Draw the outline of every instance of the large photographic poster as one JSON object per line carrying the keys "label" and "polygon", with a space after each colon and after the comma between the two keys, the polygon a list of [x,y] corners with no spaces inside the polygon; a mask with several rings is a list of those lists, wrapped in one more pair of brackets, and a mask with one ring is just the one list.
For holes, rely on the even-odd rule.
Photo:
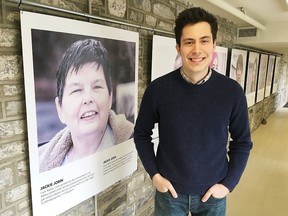
{"label": "large photographic poster", "polygon": [[265,98],[271,95],[272,83],[273,74],[274,70],[275,60],[276,57],[273,55],[269,55],[269,57],[267,73],[265,92]]}
{"label": "large photographic poster", "polygon": [[275,67],[273,79],[272,92],[273,93],[275,93],[278,89],[279,78],[280,68],[280,57],[278,56],[277,55],[275,63]]}
{"label": "large photographic poster", "polygon": [[244,91],[245,85],[245,81],[246,67],[247,55],[247,51],[243,50],[236,49],[232,49],[231,52],[231,59],[230,64],[229,77],[235,80],[242,86],[242,87]]}
{"label": "large photographic poster", "polygon": [[266,54],[261,54],[260,56],[260,60],[258,74],[257,88],[256,99],[256,104],[264,99],[265,85],[266,77],[267,73],[268,61],[268,55]]}
{"label": "large photographic poster", "polygon": [[245,93],[246,95],[248,108],[255,104],[256,86],[257,76],[258,72],[259,58],[259,53],[251,52],[249,52],[248,63],[246,83]]}
{"label": "large photographic poster", "polygon": [[151,80],[153,80],[180,67],[182,66],[182,62],[180,57],[177,52],[176,47],[176,42],[175,38],[164,37],[164,36],[153,35],[152,54],[151,78]]}
{"label": "large photographic poster", "polygon": [[224,47],[218,46],[216,46],[215,51],[213,53],[212,59],[210,65],[210,67],[217,71],[218,72],[224,75],[226,75],[227,67],[228,50],[229,49]]}
{"label": "large photographic poster", "polygon": [[137,79],[139,35],[134,32],[68,19],[27,12],[21,12],[21,25],[24,73],[28,134],[30,167],[33,215],[53,216],[59,214],[101,191],[134,172],[137,167],[137,156],[132,137],[137,105]]}

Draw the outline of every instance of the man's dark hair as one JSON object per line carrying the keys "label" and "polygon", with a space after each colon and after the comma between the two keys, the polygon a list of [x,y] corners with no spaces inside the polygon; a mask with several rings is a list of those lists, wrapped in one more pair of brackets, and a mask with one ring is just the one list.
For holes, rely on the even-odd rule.
{"label": "man's dark hair", "polygon": [[215,42],[217,36],[218,26],[217,18],[212,14],[208,12],[202,8],[197,7],[193,7],[185,10],[180,13],[176,19],[175,24],[174,32],[175,34],[176,42],[180,47],[182,31],[185,26],[191,24],[195,24],[201,22],[208,22],[211,28],[212,38],[213,36],[213,42]]}
{"label": "man's dark hair", "polygon": [[110,68],[110,64],[107,51],[100,41],[92,39],[87,39],[83,40],[80,40],[73,43],[65,52],[63,56],[58,67],[56,76],[57,82],[57,96],[59,99],[59,104],[62,105],[63,92],[64,90],[67,75],[70,69],[77,73],[80,67],[87,63],[93,62],[98,63],[98,67],[102,66],[105,78],[109,93],[110,95],[112,92],[112,80]]}

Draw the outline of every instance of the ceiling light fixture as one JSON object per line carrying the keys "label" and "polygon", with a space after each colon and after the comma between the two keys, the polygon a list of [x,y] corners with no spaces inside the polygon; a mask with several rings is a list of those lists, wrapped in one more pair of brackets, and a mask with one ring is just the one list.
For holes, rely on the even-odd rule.
{"label": "ceiling light fixture", "polygon": [[246,9],[245,11],[244,7],[240,7],[238,8],[242,13],[246,14]]}

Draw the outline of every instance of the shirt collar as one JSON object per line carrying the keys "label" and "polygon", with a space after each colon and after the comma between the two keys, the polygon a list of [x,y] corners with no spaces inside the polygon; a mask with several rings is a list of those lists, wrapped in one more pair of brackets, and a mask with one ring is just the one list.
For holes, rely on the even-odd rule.
{"label": "shirt collar", "polygon": [[184,80],[191,84],[200,85],[206,83],[211,76],[212,72],[211,68],[209,67],[207,75],[202,79],[196,83],[193,83],[191,79],[185,75],[185,73],[183,71],[182,66],[180,70],[182,76]]}

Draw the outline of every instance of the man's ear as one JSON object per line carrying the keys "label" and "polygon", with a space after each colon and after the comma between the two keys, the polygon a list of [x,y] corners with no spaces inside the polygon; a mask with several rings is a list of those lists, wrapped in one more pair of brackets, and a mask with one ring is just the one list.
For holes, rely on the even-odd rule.
{"label": "man's ear", "polygon": [[59,99],[57,96],[55,99],[55,103],[58,116],[60,120],[64,125],[65,123],[65,119],[62,112],[62,108],[60,104]]}
{"label": "man's ear", "polygon": [[180,47],[177,43],[175,47],[177,51],[178,54],[180,51]]}

